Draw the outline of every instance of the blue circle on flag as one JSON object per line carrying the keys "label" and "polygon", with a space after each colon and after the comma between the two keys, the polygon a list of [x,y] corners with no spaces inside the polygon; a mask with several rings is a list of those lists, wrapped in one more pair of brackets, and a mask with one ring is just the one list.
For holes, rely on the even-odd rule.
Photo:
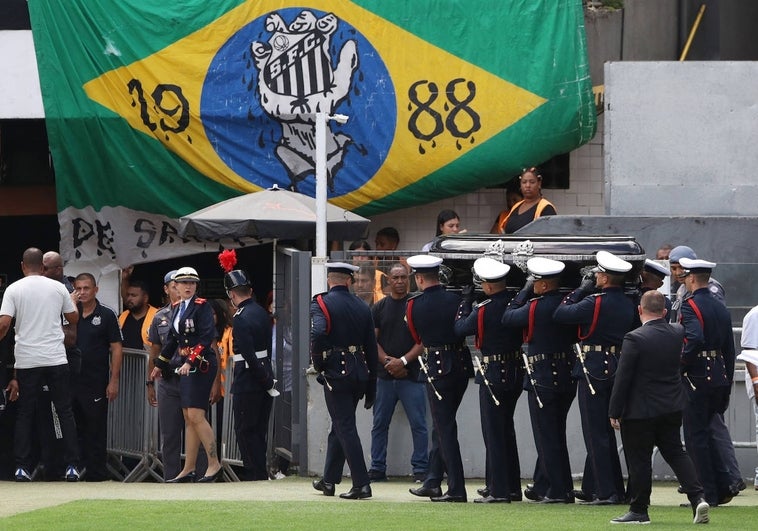
{"label": "blue circle on flag", "polygon": [[236,32],[219,50],[210,65],[202,88],[200,115],[208,140],[224,163],[240,177],[265,189],[275,185],[315,196],[315,129],[312,116],[317,112],[347,115],[347,124],[327,121],[326,144],[327,172],[330,198],[353,192],[371,179],[383,164],[394,138],[397,115],[395,91],[387,68],[372,44],[350,24],[332,14],[298,8],[287,8],[259,17]]}

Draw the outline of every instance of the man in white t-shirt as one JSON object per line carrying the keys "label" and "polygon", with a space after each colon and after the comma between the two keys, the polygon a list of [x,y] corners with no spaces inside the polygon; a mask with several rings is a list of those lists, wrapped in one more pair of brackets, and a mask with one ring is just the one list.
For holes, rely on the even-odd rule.
{"label": "man in white t-shirt", "polygon": [[9,285],[5,292],[0,309],[0,340],[6,335],[15,317],[15,379],[9,383],[9,400],[18,402],[15,437],[14,443],[17,465],[15,477],[17,481],[30,481],[32,436],[36,405],[43,385],[47,386],[59,420],[64,443],[64,458],[67,465],[65,476],[67,481],[78,481],[78,445],[76,428],[72,410],[69,371],[64,344],[64,335],[61,323],[61,314],[70,323],[75,326],[79,318],[79,314],[63,284],[43,276],[43,252],[36,248],[29,248],[24,252],[21,266],[25,277]]}

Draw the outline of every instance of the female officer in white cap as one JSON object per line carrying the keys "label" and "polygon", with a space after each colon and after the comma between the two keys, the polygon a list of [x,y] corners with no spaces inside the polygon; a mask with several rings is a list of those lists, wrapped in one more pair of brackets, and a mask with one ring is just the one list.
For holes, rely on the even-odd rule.
{"label": "female officer in white cap", "polygon": [[211,388],[217,371],[217,359],[211,347],[216,335],[213,318],[213,310],[206,300],[196,296],[197,286],[200,280],[196,270],[190,267],[183,267],[178,269],[173,278],[177,285],[181,300],[173,305],[171,320],[173,326],[161,352],[161,357],[170,359],[178,347],[184,361],[177,371],[180,376],[180,391],[182,410],[185,421],[185,448],[186,458],[184,466],[179,475],[168,482],[173,483],[195,482],[195,470],[198,450],[201,442],[208,456],[208,466],[204,476],[196,482],[214,482],[220,474],[221,468],[214,433],[205,416],[205,412],[208,406]]}
{"label": "female officer in white cap", "polygon": [[[560,323],[578,325],[583,355],[575,363],[573,375],[578,382],[578,397],[583,432],[587,453],[581,491],[575,492],[575,496],[596,505],[606,505],[620,503],[625,499],[625,488],[616,443],[616,435],[608,420],[608,409],[620,348],[625,334],[634,327],[635,306],[633,300],[625,294],[623,289],[626,273],[632,269],[632,264],[606,251],[596,253],[597,264],[594,281],[590,278],[584,280],[580,286],[569,294],[555,311],[554,318]],[[594,285],[602,292],[590,293]]]}
{"label": "female officer in white cap", "polygon": [[561,274],[566,266],[562,262],[541,257],[528,259],[527,266],[530,276],[523,289],[509,304],[502,318],[503,325],[523,328],[523,339],[527,345],[526,360],[529,365],[524,387],[528,392],[529,410],[538,457],[535,468],[533,485],[527,487],[523,494],[529,499],[549,503],[574,503],[572,478],[566,436],[566,419],[576,392],[576,384],[570,376],[574,358],[571,346],[576,339],[576,327],[556,323],[553,317],[554,310],[561,303]]}

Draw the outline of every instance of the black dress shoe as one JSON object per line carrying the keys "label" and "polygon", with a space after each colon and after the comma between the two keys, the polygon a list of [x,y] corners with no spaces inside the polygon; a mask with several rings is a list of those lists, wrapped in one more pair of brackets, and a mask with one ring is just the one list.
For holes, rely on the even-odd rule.
{"label": "black dress shoe", "polygon": [[572,493],[575,498],[581,501],[585,502],[589,502],[593,500],[593,496],[590,494],[586,493],[582,490],[573,490]]}
{"label": "black dress shoe", "polygon": [[438,497],[442,496],[442,492],[440,487],[427,487],[422,485],[421,487],[415,488],[410,488],[409,491],[413,495],[421,497]]}
{"label": "black dress shoe", "polygon": [[196,481],[196,475],[194,471],[193,471],[183,476],[178,476],[172,479],[165,481],[165,483],[192,483]]}
{"label": "black dress shoe", "polygon": [[313,488],[317,490],[322,492],[326,496],[334,496],[335,492],[335,485],[332,483],[325,482],[323,478],[318,480],[314,480],[312,484]]}
{"label": "black dress shoe", "polygon": [[474,499],[474,503],[511,503],[510,498],[501,498],[487,495],[489,496],[485,496],[485,497]]}
{"label": "black dress shoe", "polygon": [[369,484],[359,487],[352,487],[348,492],[339,494],[339,497],[343,499],[364,499],[372,497],[372,490]]}
{"label": "black dress shoe", "polygon": [[539,502],[545,504],[571,504],[575,502],[575,500],[573,497],[561,498],[551,498],[545,497]]}
{"label": "black dress shoe", "polygon": [[533,485],[528,484],[524,491],[524,497],[532,501],[542,501],[544,497],[539,494],[534,490]]}
{"label": "black dress shoe", "polygon": [[490,491],[488,487],[485,487],[477,489],[477,493],[481,496],[484,497],[488,497],[490,493]]}
{"label": "black dress shoe", "polygon": [[743,479],[740,479],[739,481],[731,486],[730,487],[730,491],[734,493],[736,495],[741,491],[745,490],[747,485]]}
{"label": "black dress shoe", "polygon": [[523,498],[522,499],[522,495],[521,491],[517,491],[517,492],[510,493],[509,497],[512,502],[521,502]]}
{"label": "black dress shoe", "polygon": [[613,495],[605,499],[597,498],[589,502],[585,505],[595,505],[599,506],[606,505],[617,505],[623,503],[619,499],[617,495]]}
{"label": "black dress shoe", "polygon": [[209,476],[207,474],[200,478],[195,482],[200,483],[214,483],[221,476],[223,468],[219,468],[219,470],[215,473]]}
{"label": "black dress shoe", "polygon": [[368,475],[370,482],[383,482],[388,480],[385,472],[372,469],[368,471]]}
{"label": "black dress shoe", "polygon": [[615,524],[650,524],[650,519],[647,513],[638,513],[630,511],[625,514],[621,516],[615,518],[610,521],[610,523]]}
{"label": "black dress shoe", "polygon": [[442,502],[463,503],[467,502],[466,496],[461,496],[451,495],[446,493],[446,494],[439,496],[430,498],[432,502]]}

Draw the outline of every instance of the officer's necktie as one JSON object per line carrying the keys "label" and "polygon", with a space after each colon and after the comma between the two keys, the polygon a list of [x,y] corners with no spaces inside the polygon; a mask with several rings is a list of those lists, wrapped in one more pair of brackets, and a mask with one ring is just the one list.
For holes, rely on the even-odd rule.
{"label": "officer's necktie", "polygon": [[179,315],[179,319],[181,319],[187,308],[187,301],[185,300],[184,299],[181,303]]}

